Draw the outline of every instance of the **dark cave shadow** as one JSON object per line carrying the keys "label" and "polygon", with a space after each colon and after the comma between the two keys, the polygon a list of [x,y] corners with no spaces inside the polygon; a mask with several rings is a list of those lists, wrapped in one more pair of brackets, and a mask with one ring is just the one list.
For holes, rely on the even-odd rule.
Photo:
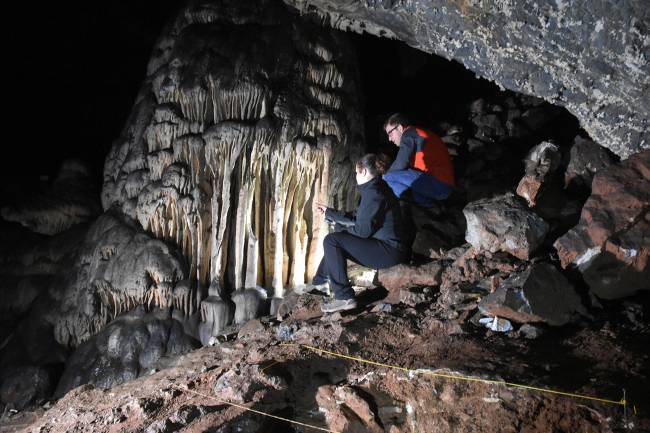
{"label": "dark cave shadow", "polygon": [[[632,374],[620,367],[609,370],[596,366],[596,359],[576,354],[575,348],[563,343],[568,341],[584,328],[584,324],[577,324],[555,329],[547,327],[544,335],[526,343],[527,349],[522,354],[521,347],[507,343],[495,350],[499,351],[499,362],[494,370],[486,369],[485,373],[493,374],[497,373],[506,381],[550,390],[577,394],[614,401],[619,401],[623,396],[623,389],[626,390],[627,400],[638,408],[650,408],[650,395],[646,392],[650,385],[649,377],[650,367],[645,367],[641,377]],[[650,344],[650,337],[646,337],[636,341],[635,353],[643,353]],[[601,404],[594,400],[569,397],[560,398],[568,398],[577,403],[592,406]],[[518,371],[510,366],[509,359],[516,359],[515,364],[525,366],[524,371]],[[605,404],[607,408],[618,411],[619,407]],[[533,394],[552,395],[539,391],[529,391]],[[599,329],[592,324],[591,329]]]}
{"label": "dark cave shadow", "polygon": [[[303,423],[323,428],[328,428],[324,416],[319,410],[319,405],[316,400],[319,387],[323,385],[335,385],[346,380],[349,368],[349,363],[343,360],[326,358],[311,355],[306,359],[292,360],[274,363],[274,360],[268,360],[259,364],[263,374],[282,384],[280,390],[271,390],[263,397],[261,401],[252,406],[251,409]],[[318,431],[304,427],[300,427],[285,421],[247,411],[227,423],[208,429],[204,433],[232,433],[244,431],[250,433],[293,433],[305,431]],[[251,398],[254,391],[269,386],[260,384],[260,387],[248,393],[245,399]]]}

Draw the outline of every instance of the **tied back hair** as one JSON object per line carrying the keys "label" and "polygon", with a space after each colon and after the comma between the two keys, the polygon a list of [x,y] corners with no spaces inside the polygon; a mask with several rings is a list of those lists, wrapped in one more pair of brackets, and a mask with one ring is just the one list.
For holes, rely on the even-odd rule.
{"label": "tied back hair", "polygon": [[357,170],[366,169],[374,177],[384,174],[387,170],[389,166],[389,160],[387,156],[382,154],[374,154],[370,153],[365,155],[357,161],[356,166]]}

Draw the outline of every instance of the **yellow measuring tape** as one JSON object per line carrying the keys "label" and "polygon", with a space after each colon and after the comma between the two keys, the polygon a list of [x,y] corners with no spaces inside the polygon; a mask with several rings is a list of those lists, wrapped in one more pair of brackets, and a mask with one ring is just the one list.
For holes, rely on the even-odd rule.
{"label": "yellow measuring tape", "polygon": [[399,366],[377,362],[357,357],[342,354],[303,344],[282,343],[282,345],[293,346],[297,346],[308,349],[312,351],[324,353],[337,357],[382,367],[394,369],[410,373],[421,374],[450,379],[501,385],[526,389],[547,393],[601,402],[605,403],[625,406],[627,403],[625,399],[615,400],[606,399],[585,395],[554,390],[499,380],[484,379],[466,376],[439,373],[423,370],[415,370]]}
{"label": "yellow measuring tape", "polygon": [[[618,401],[591,396],[537,387],[500,380],[491,380],[459,375],[455,375],[440,373],[424,370],[416,370],[394,365],[382,363],[361,358],[330,351],[312,346],[303,344],[281,343],[282,346],[295,346],[341,358],[377,366],[403,371],[409,373],[422,374],[449,379],[476,382],[514,387],[558,395],[595,401],[610,404],[621,405],[625,407],[627,403],[624,398]],[[206,398],[253,413],[297,425],[313,429],[330,433],[340,433],[340,432],[278,416],[254,409],[213,396],[204,394],[174,385],[171,386],[183,392],[189,392],[201,397]],[[260,373],[276,364],[280,363],[278,360],[261,369]],[[636,406],[633,411],[636,413]]]}

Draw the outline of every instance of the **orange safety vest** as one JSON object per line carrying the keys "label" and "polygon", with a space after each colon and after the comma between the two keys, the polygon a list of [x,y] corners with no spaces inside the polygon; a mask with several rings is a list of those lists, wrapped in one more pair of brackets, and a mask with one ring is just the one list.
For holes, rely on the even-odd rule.
{"label": "orange safety vest", "polygon": [[455,185],[453,164],[446,145],[439,136],[429,130],[417,127],[407,127],[414,128],[418,135],[424,139],[424,143],[421,148],[417,147],[411,157],[411,166],[419,170],[427,173],[448,185],[453,186]]}

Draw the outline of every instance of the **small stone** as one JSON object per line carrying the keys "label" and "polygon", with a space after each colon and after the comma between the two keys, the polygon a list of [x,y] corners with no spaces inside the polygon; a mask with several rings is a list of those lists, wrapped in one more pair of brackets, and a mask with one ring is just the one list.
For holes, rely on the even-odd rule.
{"label": "small stone", "polygon": [[423,303],[429,300],[429,296],[425,293],[421,292],[417,292],[409,290],[401,290],[399,294],[399,298],[400,302],[404,304],[409,306],[414,307],[419,304]]}
{"label": "small stone", "polygon": [[518,333],[522,336],[527,339],[535,339],[539,337],[544,333],[543,329],[533,325],[529,324],[524,324],[519,328]]}

